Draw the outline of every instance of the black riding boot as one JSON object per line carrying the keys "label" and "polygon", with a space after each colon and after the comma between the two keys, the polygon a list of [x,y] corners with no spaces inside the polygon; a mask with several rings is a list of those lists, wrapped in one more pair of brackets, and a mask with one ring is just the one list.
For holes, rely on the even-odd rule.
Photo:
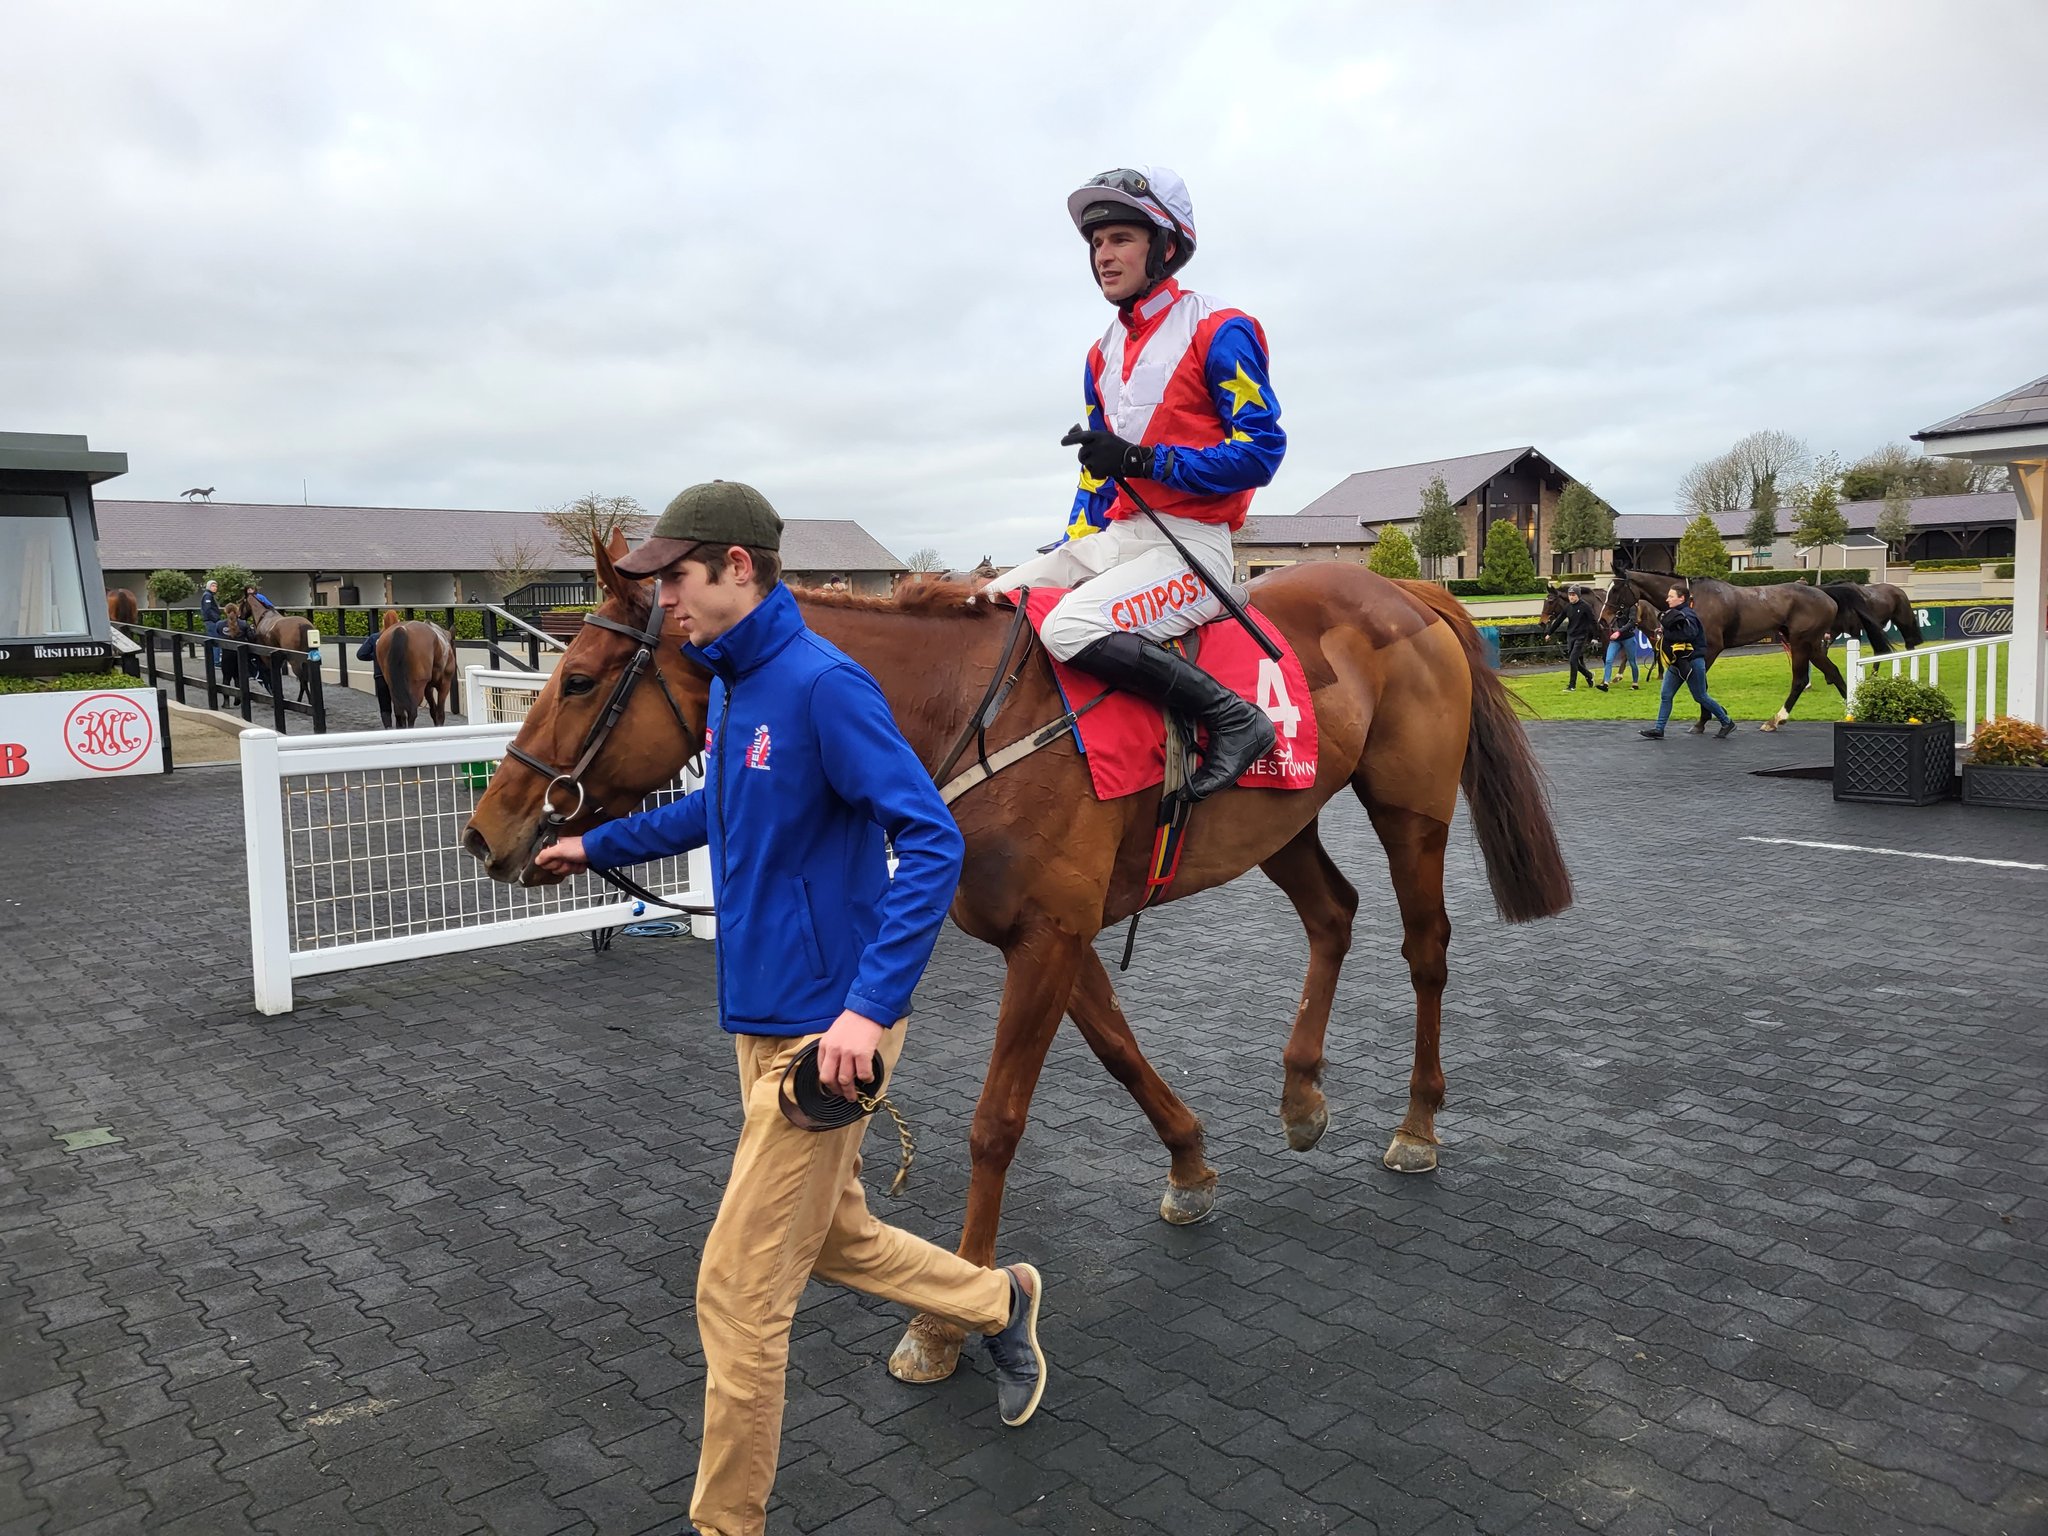
{"label": "black riding boot", "polygon": [[1070,660],[1070,664],[1119,689],[1198,720],[1210,733],[1200,769],[1191,777],[1186,793],[1197,801],[1231,784],[1275,747],[1275,730],[1265,712],[1227,688],[1180,655],[1130,633],[1116,633],[1091,643]]}

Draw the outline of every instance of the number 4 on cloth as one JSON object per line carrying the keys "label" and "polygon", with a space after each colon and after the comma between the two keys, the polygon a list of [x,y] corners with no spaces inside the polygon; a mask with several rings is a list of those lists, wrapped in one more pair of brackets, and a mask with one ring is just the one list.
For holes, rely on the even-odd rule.
{"label": "number 4 on cloth", "polygon": [[1301,711],[1291,700],[1281,664],[1269,658],[1259,660],[1256,703],[1268,716],[1279,733],[1290,740],[1297,736]]}

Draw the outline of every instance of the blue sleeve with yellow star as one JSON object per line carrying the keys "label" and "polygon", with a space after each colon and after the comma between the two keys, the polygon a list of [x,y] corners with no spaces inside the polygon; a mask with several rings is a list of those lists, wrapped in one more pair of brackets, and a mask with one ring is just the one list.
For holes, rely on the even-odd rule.
{"label": "blue sleeve with yellow star", "polygon": [[[1084,469],[1079,474],[1078,486],[1064,535],[1066,539],[1079,538],[1096,532],[1107,526],[1107,513],[1115,498],[1115,488],[1107,479],[1094,477]],[[1084,414],[1082,424],[1087,429],[1100,429],[1104,420],[1091,359],[1084,361]]]}
{"label": "blue sleeve with yellow star", "polygon": [[1205,379],[1219,417],[1229,430],[1226,440],[1212,447],[1163,446],[1155,452],[1155,479],[1190,493],[1217,495],[1255,489],[1269,484],[1284,458],[1286,439],[1268,372],[1267,352],[1250,319],[1235,316],[1219,327],[1211,339],[1205,362]]}

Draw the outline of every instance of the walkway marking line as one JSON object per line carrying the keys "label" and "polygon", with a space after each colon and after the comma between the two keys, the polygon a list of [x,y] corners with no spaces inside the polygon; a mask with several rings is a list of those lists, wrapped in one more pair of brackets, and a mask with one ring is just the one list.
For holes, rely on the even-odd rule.
{"label": "walkway marking line", "polygon": [[1739,840],[1754,843],[1860,853],[2048,873],[2048,864],[2011,860],[1939,854],[1919,851],[1774,837],[1743,836]]}

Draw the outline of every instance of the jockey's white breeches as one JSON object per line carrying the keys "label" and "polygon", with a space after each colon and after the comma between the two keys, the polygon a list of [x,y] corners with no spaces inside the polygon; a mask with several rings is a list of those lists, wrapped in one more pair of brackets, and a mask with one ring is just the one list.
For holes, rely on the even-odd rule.
{"label": "jockey's white breeches", "polygon": [[[1123,630],[1158,640],[1170,639],[1225,615],[1223,605],[1147,518],[1115,521],[1099,532],[1071,540],[1008,571],[988,585],[992,592],[1012,592],[1024,586],[1071,588],[1050,612],[1039,632],[1047,650],[1058,659],[1069,660],[1094,641]],[[1175,535],[1217,580],[1234,580],[1234,559],[1228,527],[1177,517],[1171,521]]]}

